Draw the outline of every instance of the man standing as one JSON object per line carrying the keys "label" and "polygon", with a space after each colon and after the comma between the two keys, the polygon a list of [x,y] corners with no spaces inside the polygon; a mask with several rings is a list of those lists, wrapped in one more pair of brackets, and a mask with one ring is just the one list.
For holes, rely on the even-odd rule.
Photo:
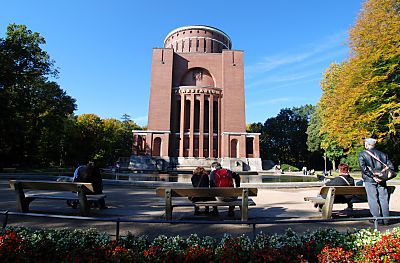
{"label": "man standing", "polygon": [[[210,181],[210,187],[240,187],[240,176],[236,173],[227,169],[222,168],[221,164],[218,162],[213,162],[211,166]],[[226,197],[222,198],[217,196],[217,200],[222,201],[227,201],[225,202],[233,201],[237,199],[237,197]],[[234,217],[234,206],[229,206],[229,209],[228,216],[233,217]],[[218,211],[216,205],[213,209],[212,214],[214,215],[218,215]]]}
{"label": "man standing", "polygon": [[[394,167],[392,163],[386,154],[375,149],[376,140],[371,138],[366,138],[364,144],[365,150],[360,153],[358,159],[367,194],[368,202],[370,209],[370,211],[373,217],[381,217],[379,216],[388,217],[389,215],[389,195],[387,186],[386,181],[384,181],[380,178],[374,175],[374,170],[383,170],[386,166],[390,168],[390,170],[394,171]],[[389,224],[389,220],[379,221],[380,224]]]}

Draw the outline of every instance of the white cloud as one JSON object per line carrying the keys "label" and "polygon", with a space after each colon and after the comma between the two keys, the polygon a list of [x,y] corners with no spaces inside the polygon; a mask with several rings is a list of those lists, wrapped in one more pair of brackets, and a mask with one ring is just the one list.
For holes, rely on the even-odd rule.
{"label": "white cloud", "polygon": [[273,85],[274,83],[289,82],[291,83],[295,81],[311,79],[315,79],[315,76],[321,76],[321,72],[298,72],[300,73],[288,74],[273,75],[263,78],[259,79],[248,84],[246,84],[246,88],[249,88],[257,86],[264,84],[268,84],[269,83]]}
{"label": "white cloud", "polygon": [[[268,72],[278,68],[292,64],[298,64],[318,55],[319,56],[327,57],[327,55],[323,53],[328,53],[328,57],[331,52],[338,52],[336,51],[332,51],[333,48],[337,48],[345,44],[346,33],[343,31],[336,34],[327,37],[318,43],[312,43],[304,46],[302,51],[297,54],[280,54],[264,57],[261,61],[256,63],[252,65],[246,66],[245,70],[247,78],[253,78],[260,74]],[[317,62],[319,61],[318,56],[315,61]]]}
{"label": "white cloud", "polygon": [[302,53],[304,54],[290,55],[288,56],[278,55],[267,57],[264,58],[263,61],[257,63],[246,67],[245,72],[251,76],[254,75],[267,72],[284,65],[291,64],[297,62],[303,61],[309,57],[311,53]]}

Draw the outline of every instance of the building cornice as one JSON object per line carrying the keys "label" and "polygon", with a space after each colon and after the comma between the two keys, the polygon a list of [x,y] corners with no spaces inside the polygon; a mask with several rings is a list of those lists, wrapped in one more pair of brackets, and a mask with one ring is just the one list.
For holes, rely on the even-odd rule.
{"label": "building cornice", "polygon": [[231,39],[226,33],[219,29],[213,27],[201,25],[194,25],[190,26],[185,26],[177,28],[168,33],[165,39],[164,40],[164,47],[168,38],[172,35],[178,32],[186,30],[191,30],[189,29],[196,30],[202,30],[213,31],[213,32],[221,34],[227,38],[229,42],[229,46],[232,46],[232,42]]}
{"label": "building cornice", "polygon": [[139,134],[147,134],[151,133],[156,134],[169,134],[172,132],[168,131],[164,131],[148,130],[132,130],[132,133]]}
{"label": "building cornice", "polygon": [[193,93],[196,94],[202,94],[200,93],[208,94],[221,95],[222,93],[222,89],[216,87],[208,86],[181,86],[177,87],[173,87],[174,93],[179,94],[177,93],[182,94],[180,93],[189,94]]}
{"label": "building cornice", "polygon": [[238,135],[253,136],[258,136],[262,134],[260,133],[255,133],[239,132],[223,132],[222,135]]}

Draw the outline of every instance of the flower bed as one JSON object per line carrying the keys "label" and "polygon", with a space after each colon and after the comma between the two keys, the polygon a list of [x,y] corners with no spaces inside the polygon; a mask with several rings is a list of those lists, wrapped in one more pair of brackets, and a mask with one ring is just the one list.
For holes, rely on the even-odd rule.
{"label": "flower bed", "polygon": [[310,232],[299,235],[289,229],[284,235],[270,235],[259,233],[253,241],[247,236],[232,237],[226,234],[221,240],[210,237],[198,237],[195,233],[186,238],[160,236],[151,241],[145,236],[137,236],[129,235],[113,241],[108,235],[91,230],[32,230],[25,228],[8,228],[0,232],[0,256],[1,262],[153,262],[281,262],[400,262],[400,228],[394,228],[390,232],[382,233],[371,230],[355,230],[351,232],[341,233],[333,229],[327,229]]}

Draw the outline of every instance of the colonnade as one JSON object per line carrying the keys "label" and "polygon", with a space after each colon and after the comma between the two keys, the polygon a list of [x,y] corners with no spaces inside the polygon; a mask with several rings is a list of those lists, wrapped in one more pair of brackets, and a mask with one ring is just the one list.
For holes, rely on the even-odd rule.
{"label": "colonnade", "polygon": [[180,157],[197,157],[216,158],[220,157],[221,143],[220,133],[221,129],[221,104],[222,94],[220,89],[214,88],[202,88],[186,86],[187,87],[180,87],[175,89],[175,102],[172,112],[175,116],[173,123],[175,138],[175,156]]}

